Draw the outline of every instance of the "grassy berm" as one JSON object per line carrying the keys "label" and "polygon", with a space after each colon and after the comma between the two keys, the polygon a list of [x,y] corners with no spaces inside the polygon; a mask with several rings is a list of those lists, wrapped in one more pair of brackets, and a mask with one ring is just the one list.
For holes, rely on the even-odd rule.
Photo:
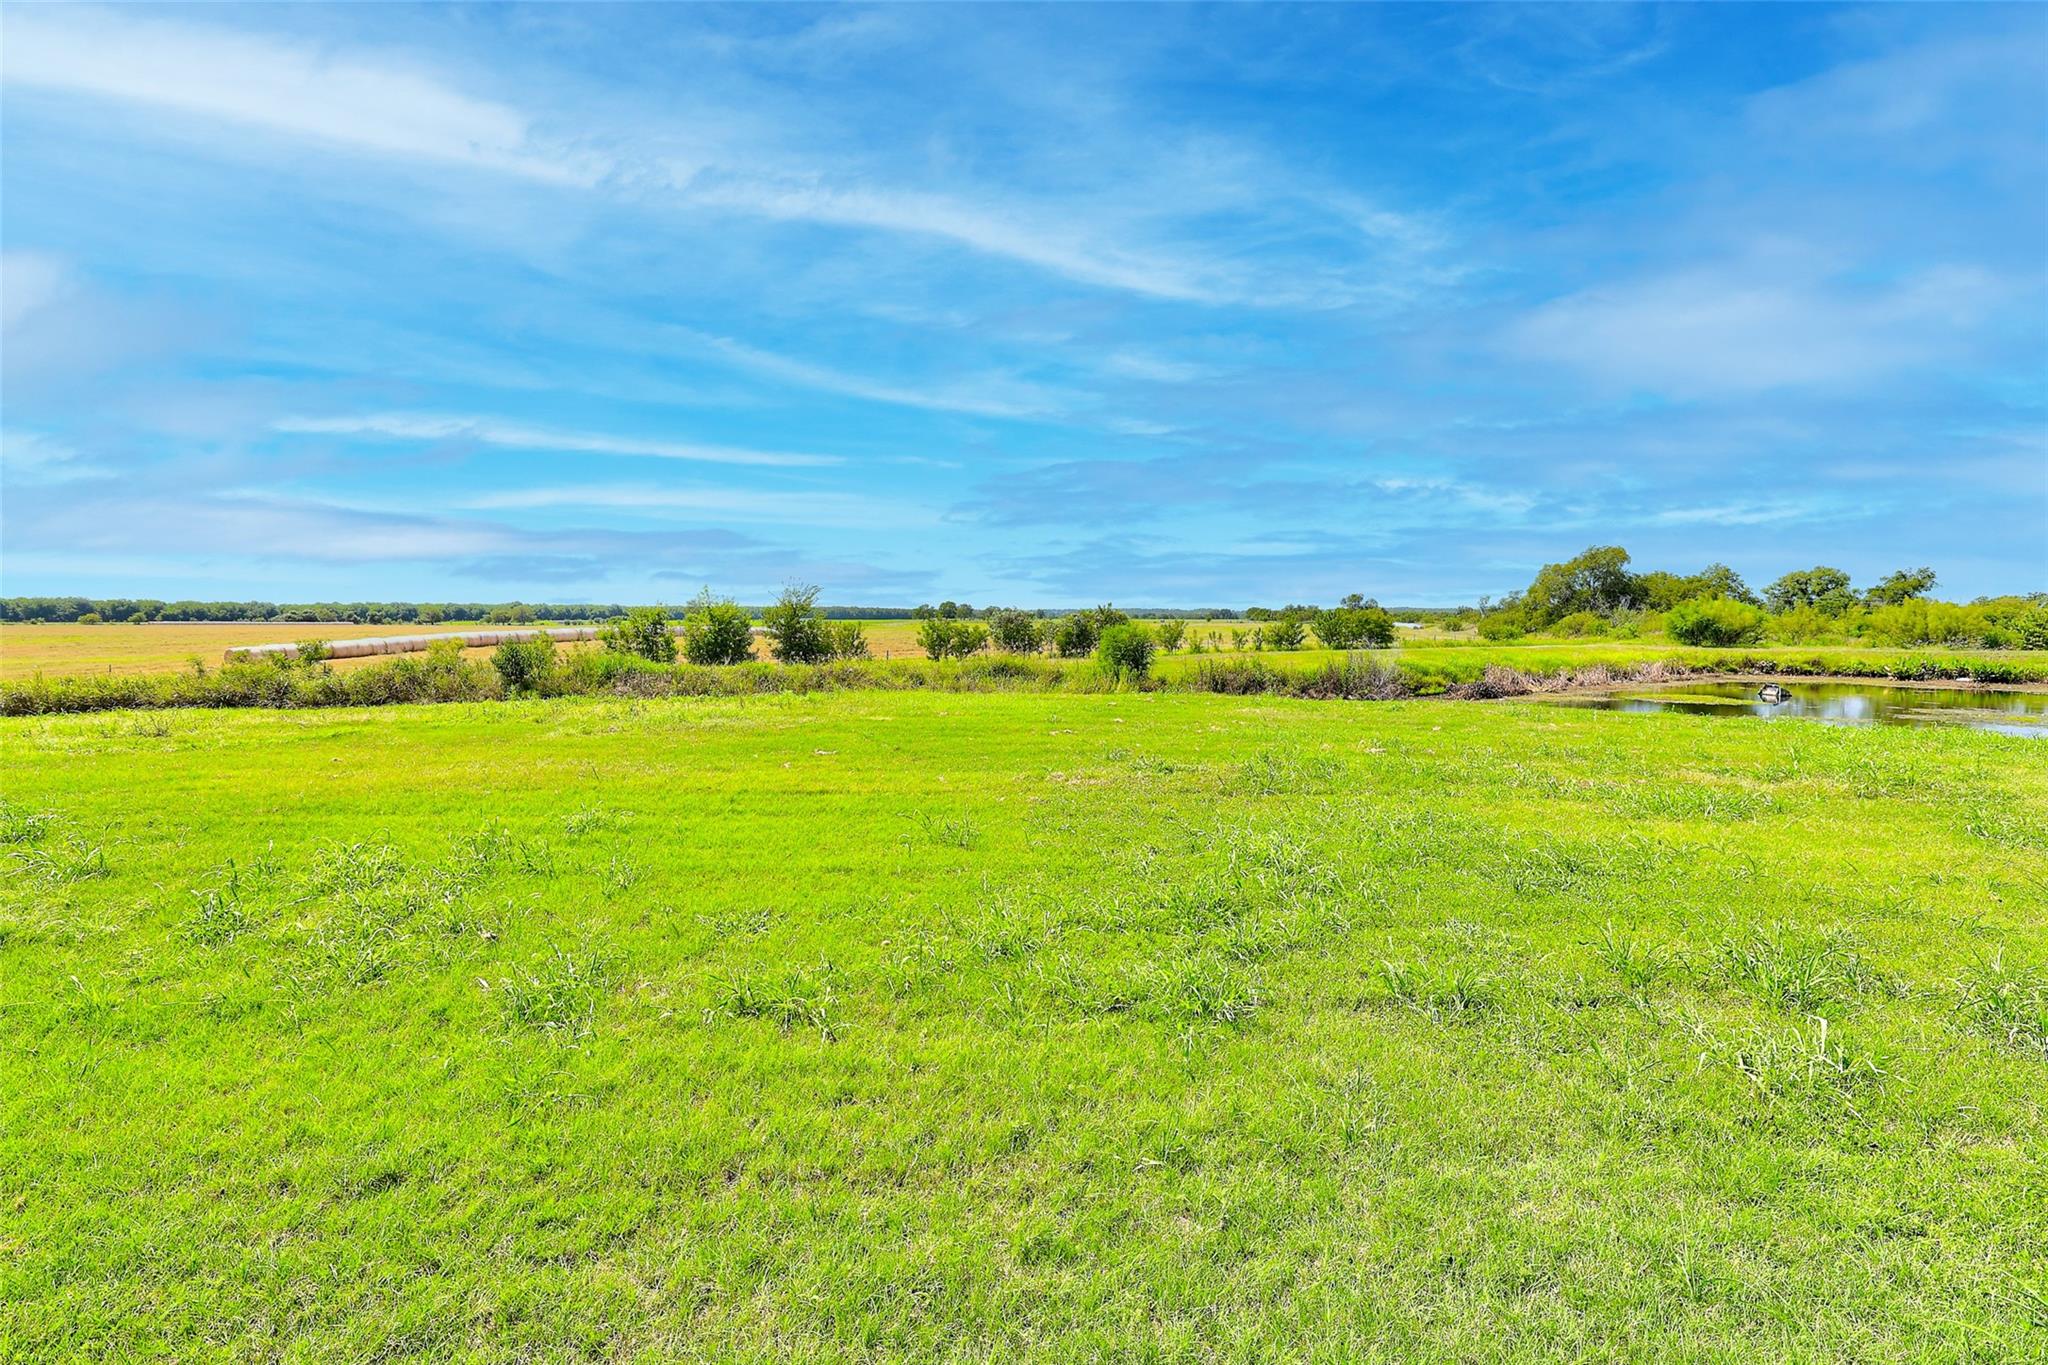
{"label": "grassy berm", "polygon": [[44,717],[0,725],[0,1356],[10,1360],[2021,1361],[2048,1357],[2048,744],[1971,732],[1876,730],[1439,702],[1351,704],[1179,694],[863,694]]}

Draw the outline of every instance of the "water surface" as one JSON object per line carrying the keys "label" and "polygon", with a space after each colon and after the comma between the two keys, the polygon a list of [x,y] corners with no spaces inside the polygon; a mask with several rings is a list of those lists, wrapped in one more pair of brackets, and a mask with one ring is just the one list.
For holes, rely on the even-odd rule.
{"label": "water surface", "polygon": [[1603,710],[1638,712],[1680,711],[1699,715],[1807,719],[1839,724],[1874,725],[1954,725],[2034,738],[2048,738],[2048,693],[2003,689],[1944,689],[1834,681],[1816,682],[1784,681],[1779,684],[1790,696],[1776,704],[1762,699],[1756,683],[1700,683],[1626,689],[1600,695],[1553,698],[1553,704]]}

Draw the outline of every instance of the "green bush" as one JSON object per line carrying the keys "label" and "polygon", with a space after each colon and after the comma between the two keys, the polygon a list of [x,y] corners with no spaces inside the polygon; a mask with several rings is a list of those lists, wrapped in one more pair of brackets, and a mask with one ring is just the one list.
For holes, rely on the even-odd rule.
{"label": "green bush", "polygon": [[1385,611],[1376,607],[1340,608],[1318,612],[1311,621],[1317,639],[1325,648],[1345,650],[1370,647],[1385,647],[1393,644],[1395,629],[1391,616]]}
{"label": "green bush", "polygon": [[996,648],[1012,654],[1036,654],[1042,646],[1046,637],[1042,624],[1028,613],[1015,610],[1002,610],[991,614],[987,621],[990,634]]}
{"label": "green bush", "polygon": [[720,666],[744,663],[752,658],[752,634],[750,618],[744,610],[728,599],[713,599],[707,590],[693,600],[686,609],[683,624],[682,654],[690,663],[702,666]]}
{"label": "green bush", "polygon": [[1095,652],[1097,661],[1107,670],[1122,678],[1143,679],[1150,673],[1155,647],[1154,637],[1145,626],[1127,622],[1111,626],[1100,633]]}
{"label": "green bush", "polygon": [[1277,617],[1262,627],[1259,633],[1264,648],[1283,651],[1301,649],[1306,641],[1306,629],[1300,617],[1291,614]]}
{"label": "green bush", "polygon": [[507,693],[514,694],[540,691],[554,672],[556,650],[553,638],[543,633],[529,637],[502,641],[493,654],[492,663]]}
{"label": "green bush", "polygon": [[989,630],[983,623],[938,616],[921,620],[918,631],[919,643],[931,660],[964,658],[981,650],[989,639]]}
{"label": "green bush", "polygon": [[1674,608],[1664,616],[1667,635],[1681,643],[1699,646],[1730,646],[1761,643],[1768,618],[1762,609],[1727,598],[1690,598]]}
{"label": "green bush", "polygon": [[861,622],[852,620],[828,622],[826,632],[832,660],[851,660],[866,659],[870,657],[870,649],[865,636],[865,629]]}
{"label": "green bush", "polygon": [[599,638],[606,650],[661,663],[673,663],[677,656],[677,648],[667,609],[660,607],[635,607],[600,630]]}
{"label": "green bush", "polygon": [[1101,631],[1093,613],[1077,613],[1060,619],[1053,627],[1052,638],[1055,651],[1062,657],[1072,658],[1085,657],[1094,650]]}
{"label": "green bush", "polygon": [[1179,649],[1186,635],[1186,624],[1182,619],[1170,618],[1159,622],[1153,629],[1161,649],[1170,652]]}
{"label": "green bush", "polygon": [[87,625],[96,625],[103,624],[103,618],[99,613],[88,611],[76,617],[76,624]]}
{"label": "green bush", "polygon": [[818,664],[833,658],[833,643],[829,624],[816,605],[819,590],[816,586],[793,584],[785,587],[776,604],[763,611],[763,622],[768,631],[774,656],[782,663]]}

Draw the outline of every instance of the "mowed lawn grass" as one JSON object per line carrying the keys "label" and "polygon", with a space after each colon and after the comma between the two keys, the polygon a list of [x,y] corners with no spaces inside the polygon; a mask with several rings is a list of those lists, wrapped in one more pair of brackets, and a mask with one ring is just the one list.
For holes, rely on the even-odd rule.
{"label": "mowed lawn grass", "polygon": [[847,694],[647,703],[583,700],[321,712],[175,712],[9,720],[0,729],[8,868],[0,911],[0,1356],[14,1359],[1413,1360],[2018,1361],[2048,1351],[2048,744],[1967,731],[1846,728],[1442,702],[1347,704],[1211,696]]}

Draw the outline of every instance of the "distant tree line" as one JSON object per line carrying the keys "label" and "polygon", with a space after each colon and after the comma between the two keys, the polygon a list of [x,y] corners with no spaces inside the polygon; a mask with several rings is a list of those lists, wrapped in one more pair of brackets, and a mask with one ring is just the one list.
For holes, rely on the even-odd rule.
{"label": "distant tree line", "polygon": [[379,624],[433,624],[445,621],[479,621],[494,624],[517,624],[530,621],[599,621],[624,616],[629,608],[618,604],[496,602],[351,602],[279,603],[264,601],[203,601],[56,596],[0,598],[0,621],[77,622],[89,616],[112,622],[247,622]]}

